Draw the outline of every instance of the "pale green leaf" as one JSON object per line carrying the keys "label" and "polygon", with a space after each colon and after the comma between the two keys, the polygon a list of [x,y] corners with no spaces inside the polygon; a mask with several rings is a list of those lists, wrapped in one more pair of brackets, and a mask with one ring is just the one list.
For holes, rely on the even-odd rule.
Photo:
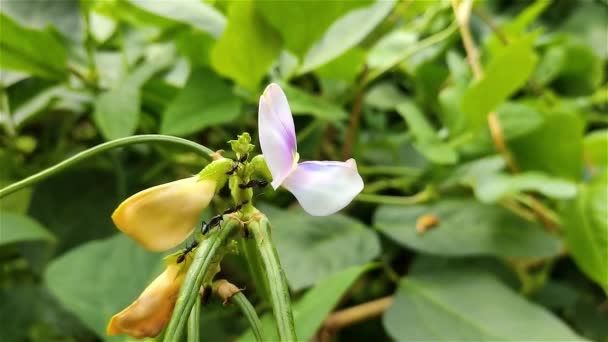
{"label": "pale green leaf", "polygon": [[313,70],[337,57],[364,39],[389,13],[395,4],[395,0],[378,0],[374,3],[366,7],[356,9],[351,11],[334,22],[325,33],[306,54],[299,70],[300,74]]}
{"label": "pale green leaf", "polygon": [[344,109],[321,97],[312,95],[301,89],[282,83],[281,86],[285,92],[288,99],[291,111],[295,114],[310,114],[320,119],[331,121],[337,121],[345,119],[348,116]]}
{"label": "pale green leaf", "polygon": [[576,196],[576,185],[570,181],[551,176],[543,173],[530,171],[513,175],[501,174],[497,174],[481,178],[477,182],[474,187],[476,197],[482,202],[487,203],[495,203],[505,197],[525,191],[537,192],[551,198],[562,199],[568,199]]}
{"label": "pale green leaf", "polygon": [[259,83],[270,67],[279,55],[281,46],[280,38],[276,31],[266,23],[255,10],[253,2],[249,1],[237,1],[229,4],[228,13],[228,24],[224,32],[211,52],[211,64],[217,72],[236,81],[240,85],[252,92],[256,91]]}
{"label": "pale green leaf", "polygon": [[230,122],[236,119],[240,112],[240,101],[232,92],[229,86],[211,70],[205,69],[199,69],[192,72],[185,86],[168,106],[163,114],[161,129],[162,134],[179,135],[185,135],[193,133],[210,126],[218,125]]}

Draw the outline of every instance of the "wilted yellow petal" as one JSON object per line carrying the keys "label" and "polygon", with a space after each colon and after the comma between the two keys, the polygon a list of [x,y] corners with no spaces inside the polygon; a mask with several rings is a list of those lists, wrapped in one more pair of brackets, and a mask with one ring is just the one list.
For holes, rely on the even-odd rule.
{"label": "wilted yellow petal", "polygon": [[107,327],[107,334],[111,335],[126,334],[134,338],[153,337],[158,335],[168,322],[171,316],[179,291],[181,285],[185,277],[186,272],[180,270],[183,265],[172,264],[145,289],[138,299],[126,308],[112,317]]}
{"label": "wilted yellow petal", "polygon": [[156,186],[139,192],[125,200],[113,213],[112,218],[117,227],[147,249],[154,251],[163,251],[174,247],[185,240],[193,230],[203,210],[207,207],[215,192],[216,182],[209,180],[198,181],[198,176],[184,179]]}

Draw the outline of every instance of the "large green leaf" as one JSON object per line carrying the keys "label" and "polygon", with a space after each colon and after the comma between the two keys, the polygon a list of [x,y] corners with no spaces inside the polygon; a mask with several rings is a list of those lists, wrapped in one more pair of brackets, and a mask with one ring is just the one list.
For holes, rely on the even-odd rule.
{"label": "large green leaf", "polygon": [[297,56],[302,57],[310,47],[322,37],[324,33],[333,22],[341,16],[354,9],[369,4],[371,0],[337,1],[326,1],[314,0],[312,1],[261,1],[256,4],[257,9],[270,24],[280,33],[287,48]]}
{"label": "large green leaf", "polygon": [[67,53],[66,49],[51,32],[25,28],[19,25],[12,19],[0,12],[0,26],[2,31],[0,35],[0,67],[8,69],[21,71],[46,78],[57,79],[63,79],[67,76],[66,69]]}
{"label": "large green leaf", "polygon": [[155,1],[129,0],[130,3],[142,9],[155,14],[159,16],[167,18],[190,25],[210,34],[215,37],[219,37],[222,33],[226,24],[226,20],[220,12],[210,5],[198,0],[182,0],[175,2]]}
{"label": "large green leaf", "polygon": [[38,0],[36,1],[4,1],[0,10],[11,17],[15,19],[21,24],[30,28],[41,29],[45,29],[50,25],[52,25],[65,36],[70,38],[74,41],[80,41],[83,36],[82,24],[80,18],[80,6],[78,0],[64,0],[60,1],[46,0]]}
{"label": "large green leaf", "polygon": [[608,128],[603,130],[599,130],[592,132],[585,137],[583,143],[583,156],[585,164],[590,167],[599,169],[608,167]]}
{"label": "large green leaf", "polygon": [[579,180],[582,169],[582,145],[583,123],[577,113],[564,112],[557,108],[550,109],[551,113],[544,113],[544,123],[536,129],[522,136],[511,140],[508,145],[513,154],[518,165],[524,170],[533,170],[542,171],[548,174],[572,180]]}
{"label": "large green leaf", "polygon": [[526,340],[539,341],[571,341],[583,339],[549,311],[528,301],[504,285],[493,276],[467,267],[418,272],[402,279],[393,304],[384,315],[383,322],[387,332],[397,341],[419,341],[423,340],[444,341],[468,341],[497,340],[520,341]]}
{"label": "large green leaf", "polygon": [[217,72],[236,81],[240,85],[252,92],[256,91],[259,83],[279,54],[281,45],[279,36],[275,30],[267,24],[255,10],[253,1],[237,1],[229,4],[228,15],[228,24],[224,32],[211,52],[211,64]]}
{"label": "large green leaf", "polygon": [[[353,284],[361,275],[372,268],[372,263],[360,266],[354,266],[334,274],[321,281],[303,295],[304,296],[292,305],[292,309],[296,326],[296,334],[301,341],[308,341],[312,340],[315,334],[320,327],[324,320],[338,303],[341,297]],[[265,314],[261,319],[266,339],[271,340],[278,340],[278,336],[274,327],[272,314]],[[248,331],[240,337],[238,341],[252,341],[254,338],[252,331]]]}
{"label": "large green leaf", "polygon": [[309,94],[305,91],[285,83],[281,83],[282,88],[285,92],[288,99],[291,111],[295,114],[310,114],[320,119],[331,121],[337,121],[345,119],[348,116],[344,109],[321,97]]}
{"label": "large green leaf", "polygon": [[133,134],[137,127],[139,119],[141,101],[140,94],[140,89],[146,81],[159,71],[167,67],[169,60],[163,59],[145,62],[134,70],[117,84],[114,88],[107,91],[98,96],[95,102],[95,110],[93,114],[93,118],[106,140],[112,140],[128,136]]}
{"label": "large green leaf", "polygon": [[580,186],[577,198],[567,203],[563,209],[564,227],[565,238],[570,252],[580,269],[588,276],[600,285],[608,294],[608,189],[608,174],[605,173],[588,184]]}
{"label": "large green leaf", "polygon": [[[548,257],[557,255],[560,250],[561,244],[558,238],[548,233],[538,225],[524,220],[500,207],[482,204],[472,200],[462,199],[442,199],[441,201],[427,205],[395,206],[384,205],[377,210],[374,217],[374,223],[377,228],[401,245],[426,253],[450,256],[491,255],[506,257]],[[438,220],[437,226],[422,234],[416,233],[416,220],[423,215],[434,215]]]}
{"label": "large green leaf", "polygon": [[54,242],[56,238],[39,223],[35,220],[27,216],[21,214],[4,211],[0,211],[0,245],[23,241],[44,240]]}
{"label": "large green leaf", "polygon": [[548,197],[560,199],[567,199],[576,196],[576,185],[568,180],[562,179],[537,172],[525,172],[514,175],[498,174],[480,178],[474,187],[476,197],[482,202],[487,203],[494,203],[507,196],[516,194],[523,191],[531,191],[540,193]]}
{"label": "large green leaf", "polygon": [[339,56],[343,53],[363,40],[389,13],[393,7],[395,2],[394,0],[377,0],[376,2],[366,7],[353,10],[349,12],[334,22],[320,39],[309,49],[304,58],[301,66],[298,72],[303,73],[313,70]]}
{"label": "large green leaf", "polygon": [[168,106],[163,114],[161,129],[162,134],[179,135],[185,135],[193,133],[207,127],[230,122],[237,118],[240,112],[240,101],[232,92],[229,86],[219,77],[209,69],[199,69],[192,72],[185,86]]}
{"label": "large green leaf", "polygon": [[469,117],[469,121],[475,128],[483,124],[488,113],[496,109],[500,104],[506,100],[526,82],[533,71],[536,64],[537,58],[532,46],[532,39],[525,39],[516,42],[502,51],[502,53],[492,59],[486,69],[483,78],[473,83],[465,93],[462,99],[461,108],[464,113]]}
{"label": "large green leaf", "polygon": [[139,246],[125,235],[120,234],[110,238],[85,244],[54,260],[49,266],[45,274],[45,278],[49,289],[54,294],[67,310],[77,315],[79,319],[100,336],[106,336],[105,330],[110,318],[131,303],[154,277],[159,274],[161,261],[159,255],[148,252]]}
{"label": "large green leaf", "polygon": [[311,216],[300,209],[287,211],[265,206],[263,210],[269,218],[273,228],[272,232],[290,287],[296,291],[311,286],[335,273],[352,266],[365,264],[377,256],[380,251],[380,246],[377,236],[358,221],[340,214],[336,214],[325,217],[315,217]]}

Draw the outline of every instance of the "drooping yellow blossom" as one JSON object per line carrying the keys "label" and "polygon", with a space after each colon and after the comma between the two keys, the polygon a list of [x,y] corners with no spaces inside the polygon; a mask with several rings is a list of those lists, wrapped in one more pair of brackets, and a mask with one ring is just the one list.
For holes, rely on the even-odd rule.
{"label": "drooping yellow blossom", "polygon": [[186,273],[183,268],[184,264],[177,264],[173,262],[168,264],[164,272],[155,279],[132,304],[112,317],[107,327],[107,334],[111,336],[121,334],[126,334],[135,338],[152,337],[157,336],[166,325],[170,318]]}
{"label": "drooping yellow blossom", "polygon": [[214,195],[217,183],[212,180],[199,180],[198,175],[188,178],[156,186],[139,192],[122,202],[112,215],[112,219],[118,228],[148,250],[157,251],[163,251],[175,247],[186,239],[192,232],[202,212],[209,204]]}

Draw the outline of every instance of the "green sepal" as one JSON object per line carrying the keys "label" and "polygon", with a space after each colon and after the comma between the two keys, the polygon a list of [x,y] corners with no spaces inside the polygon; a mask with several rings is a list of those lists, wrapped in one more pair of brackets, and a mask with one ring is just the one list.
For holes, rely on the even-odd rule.
{"label": "green sepal", "polygon": [[266,163],[263,155],[256,155],[251,161],[249,165],[249,175],[251,176],[255,175],[259,175],[268,181],[271,182],[273,178],[271,173]]}
{"label": "green sepal", "polygon": [[222,158],[223,159],[216,160],[207,165],[199,174],[199,181],[206,180],[212,180],[216,182],[216,192],[220,190],[225,184],[229,175],[225,174],[230,170],[234,162],[230,159]]}

